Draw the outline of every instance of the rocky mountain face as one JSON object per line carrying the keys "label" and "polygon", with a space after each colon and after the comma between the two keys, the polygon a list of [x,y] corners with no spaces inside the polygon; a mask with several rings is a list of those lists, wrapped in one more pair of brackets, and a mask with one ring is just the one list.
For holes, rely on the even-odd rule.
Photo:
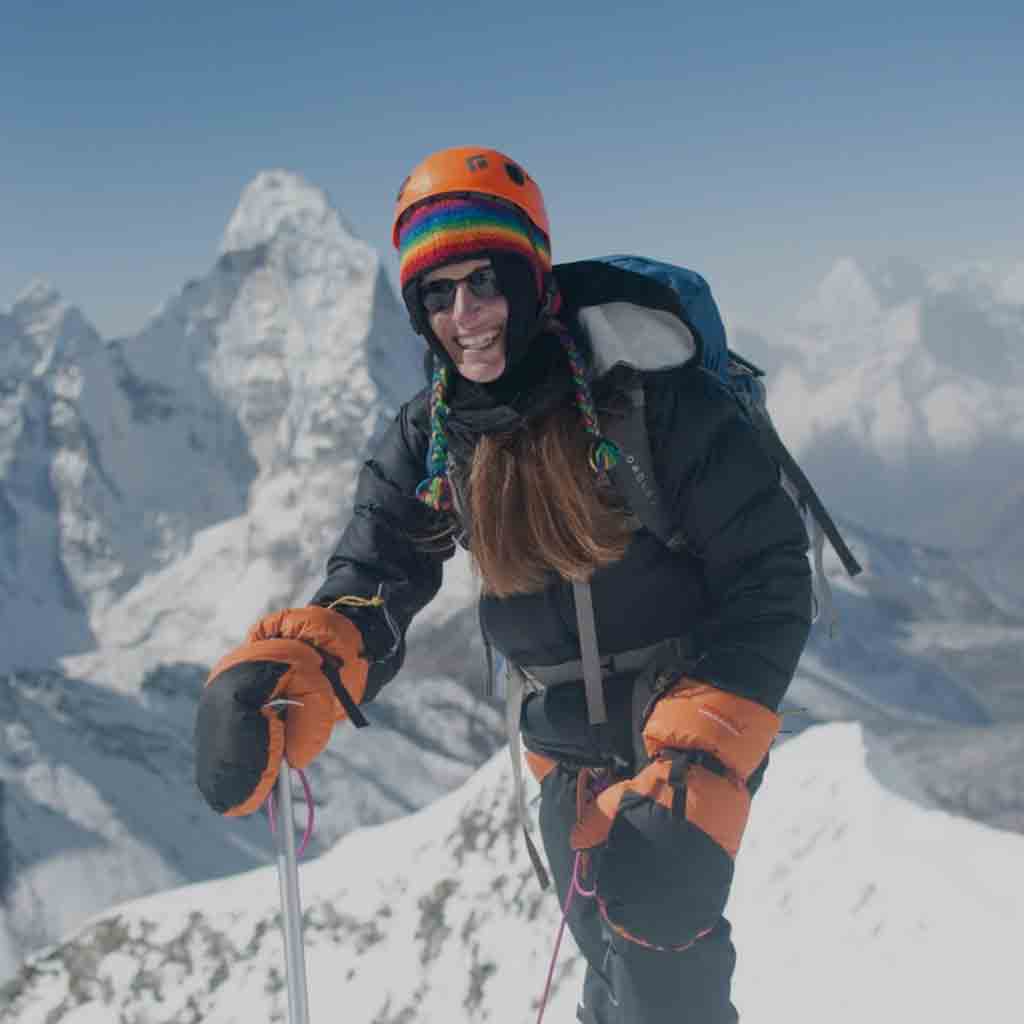
{"label": "rocky mountain face", "polygon": [[227,227],[216,266],[206,277],[188,282],[136,336],[105,343],[80,313],[44,284],[32,285],[0,320],[0,520],[4,525],[0,562],[0,618],[11,636],[0,651],[4,666],[54,666],[57,657],[122,643],[126,625],[115,609],[141,580],[188,560],[202,531],[247,515],[264,533],[245,537],[245,565],[262,557],[288,567],[283,592],[269,596],[297,601],[320,571],[326,550],[341,528],[357,459],[394,409],[420,385],[418,348],[371,249],[351,235],[322,192],[286,172],[267,172],[250,184]]}
{"label": "rocky mountain face", "polygon": [[146,573],[180,555],[194,531],[242,511],[254,468],[234,418],[215,403],[199,377],[188,387],[135,374],[119,347],[106,345],[77,310],[67,306],[53,290],[37,283],[21,296],[5,319],[7,341],[3,353],[3,431],[0,437],[0,504],[4,519],[0,611],[6,634],[1,656],[5,665],[52,665],[59,655],[95,646],[92,613],[108,607]]}

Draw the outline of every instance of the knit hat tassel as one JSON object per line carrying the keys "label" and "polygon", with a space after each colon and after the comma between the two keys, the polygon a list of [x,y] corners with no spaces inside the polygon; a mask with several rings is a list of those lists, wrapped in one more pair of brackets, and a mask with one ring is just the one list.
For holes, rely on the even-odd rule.
{"label": "knit hat tassel", "polygon": [[450,369],[437,361],[433,373],[430,400],[430,439],[427,457],[427,477],[417,486],[415,494],[417,498],[436,511],[451,512],[454,508],[454,498],[447,472],[448,466],[448,444],[445,430],[450,408],[446,399]]}
{"label": "knit hat tassel", "polygon": [[592,440],[588,460],[591,467],[595,473],[605,473],[611,470],[618,462],[621,456],[620,450],[614,442],[601,433],[596,408],[588,381],[587,369],[580,353],[567,330],[560,330],[559,334],[561,342],[566,353],[575,385],[575,400],[585,428]]}
{"label": "knit hat tassel", "polygon": [[617,445],[606,437],[592,443],[588,461],[595,473],[605,473],[609,471],[618,463],[621,453]]}

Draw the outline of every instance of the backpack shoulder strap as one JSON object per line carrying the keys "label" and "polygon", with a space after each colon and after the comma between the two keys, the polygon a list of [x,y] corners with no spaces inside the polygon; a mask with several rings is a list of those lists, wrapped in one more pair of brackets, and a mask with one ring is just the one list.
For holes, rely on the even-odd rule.
{"label": "backpack shoulder strap", "polygon": [[778,434],[768,417],[758,417],[755,422],[756,434],[763,448],[773,459],[795,488],[799,503],[807,506],[813,519],[832,546],[848,575],[853,578],[863,570],[809,480]]}
{"label": "backpack shoulder strap", "polygon": [[622,415],[610,416],[601,424],[605,435],[619,447],[621,457],[611,471],[613,481],[632,512],[639,518],[642,525],[671,550],[681,550],[686,540],[672,523],[655,474],[647,426],[645,394],[642,374],[620,365],[611,372],[617,377],[616,390],[626,402]]}
{"label": "backpack shoulder strap", "polygon": [[[619,446],[622,456],[611,472],[612,479],[632,511],[646,528],[671,550],[678,551],[685,547],[685,535],[672,524],[655,474],[647,426],[645,396],[642,375],[618,365],[609,376],[617,376],[616,389],[626,402],[623,415],[608,418],[602,425],[606,435]],[[813,518],[839,557],[846,572],[853,578],[861,572],[861,567],[808,479],[781,439],[768,416],[749,416],[761,445],[795,487],[799,503],[807,506]]]}

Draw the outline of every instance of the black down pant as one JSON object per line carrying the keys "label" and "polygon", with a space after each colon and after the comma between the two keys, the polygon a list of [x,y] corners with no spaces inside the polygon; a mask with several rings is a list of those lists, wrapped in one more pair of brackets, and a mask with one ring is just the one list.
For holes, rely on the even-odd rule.
{"label": "black down pant", "polygon": [[[711,933],[683,952],[655,951],[625,939],[604,925],[596,900],[575,895],[567,923],[587,963],[583,994],[577,1018],[584,1024],[736,1024],[739,1018],[730,1000],[730,984],[736,958],[728,923],[723,917]],[[576,855],[570,846],[570,833],[576,818],[576,772],[561,765],[547,775],[542,784],[540,815],[541,834],[562,907],[566,901]],[[591,869],[582,886],[587,889],[599,865],[600,851],[593,851]]]}

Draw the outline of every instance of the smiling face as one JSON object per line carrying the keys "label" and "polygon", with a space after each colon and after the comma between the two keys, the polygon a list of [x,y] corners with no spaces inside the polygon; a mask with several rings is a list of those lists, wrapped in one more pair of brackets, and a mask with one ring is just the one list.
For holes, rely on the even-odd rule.
{"label": "smiling face", "polygon": [[466,278],[476,270],[490,266],[490,260],[482,258],[447,265],[423,275],[422,287],[442,279],[459,282],[455,285],[454,303],[447,309],[429,314],[430,327],[455,365],[460,375],[478,383],[489,383],[499,378],[505,370],[509,305],[504,295],[481,298],[473,292]]}

